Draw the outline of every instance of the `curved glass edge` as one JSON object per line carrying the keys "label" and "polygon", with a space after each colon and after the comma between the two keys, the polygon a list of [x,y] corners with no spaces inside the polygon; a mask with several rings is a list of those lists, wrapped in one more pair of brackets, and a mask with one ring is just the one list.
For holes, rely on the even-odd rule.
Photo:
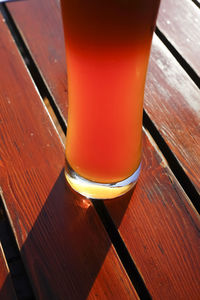
{"label": "curved glass edge", "polygon": [[131,189],[133,188],[136,183],[140,173],[141,167],[141,162],[140,164],[136,171],[129,177],[122,181],[114,183],[100,183],[91,181],[86,179],[82,177],[73,170],[67,162],[66,163],[65,176],[67,181],[69,184],[75,191],[89,199],[110,199],[118,197],[126,193]]}

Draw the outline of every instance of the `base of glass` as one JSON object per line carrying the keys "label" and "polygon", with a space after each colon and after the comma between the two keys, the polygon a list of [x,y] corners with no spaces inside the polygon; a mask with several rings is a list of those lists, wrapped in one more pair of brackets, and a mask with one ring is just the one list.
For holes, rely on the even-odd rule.
{"label": "base of glass", "polygon": [[69,184],[75,191],[84,196],[91,199],[110,199],[115,198],[122,195],[126,193],[131,189],[133,188],[136,183],[139,176],[140,171],[141,167],[141,162],[139,166],[137,169],[131,176],[124,180],[119,182],[109,184],[107,183],[101,183],[90,181],[82,177],[78,174],[67,164],[65,171],[65,175],[66,179]]}

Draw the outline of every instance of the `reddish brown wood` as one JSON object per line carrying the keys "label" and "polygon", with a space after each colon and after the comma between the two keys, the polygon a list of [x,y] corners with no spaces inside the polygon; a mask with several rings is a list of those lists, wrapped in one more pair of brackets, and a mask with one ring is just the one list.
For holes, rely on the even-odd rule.
{"label": "reddish brown wood", "polygon": [[156,36],[154,36],[147,79],[144,102],[144,108],[150,117],[181,165],[196,188],[199,193],[200,191],[200,179],[198,175],[200,168],[200,161],[199,157],[200,153],[200,91],[166,48]]}
{"label": "reddish brown wood", "polygon": [[[145,109],[164,138],[197,190],[200,192],[200,182],[198,174],[200,167],[200,160],[198,159],[200,151],[200,137],[199,133],[200,115],[200,107],[199,103],[200,95],[199,91],[167,49],[159,42],[158,38],[154,37],[146,89],[145,94]],[[67,101],[65,92],[66,86],[66,75],[65,58],[62,27],[60,11],[57,0],[43,1],[36,0],[19,3],[10,3],[8,6],[19,28],[28,44],[28,46],[61,110],[66,119],[67,113]],[[200,39],[197,38],[200,32],[200,25],[197,29],[194,19],[199,15],[200,10],[193,4],[191,0],[184,0],[180,3],[187,3],[178,6],[179,0],[173,1],[167,1],[163,0],[161,7],[159,18],[159,26],[161,26],[161,20],[166,23],[170,14],[179,21],[182,27],[175,23],[172,29],[176,31],[174,36],[181,38],[180,29],[185,36],[182,40],[186,41],[189,33],[193,38],[189,48],[184,49],[184,51],[190,48],[189,52],[194,58],[199,65],[200,60],[197,59],[200,52],[196,53]],[[182,15],[187,7],[187,15],[191,16],[186,18]],[[184,57],[189,61],[187,57],[187,53],[183,52]],[[166,9],[165,15],[162,11]],[[56,61],[55,65],[53,62],[54,58]],[[181,23],[186,21],[185,25]],[[189,32],[193,29],[193,33]],[[191,23],[189,27],[188,22]]]}
{"label": "reddish brown wood", "polygon": [[1,89],[0,94],[0,134],[1,141],[0,156],[0,173],[1,193],[17,242],[37,299],[118,299],[138,299],[137,295],[127,276],[111,243],[92,205],[87,203],[71,191],[66,184],[63,172],[64,158],[64,148],[41,100],[38,95],[6,26],[0,16],[0,35],[1,39],[0,56],[0,63],[1,67],[0,76]]}
{"label": "reddish brown wood", "polygon": [[10,272],[4,255],[3,249],[0,242],[0,299],[5,300],[15,300],[17,299],[16,296],[12,281],[10,276]]}
{"label": "reddish brown wood", "polygon": [[39,68],[42,76],[50,88],[50,91],[52,95],[56,100],[59,105],[60,112],[64,115],[65,119],[67,116],[67,76],[65,56],[64,45],[64,40],[61,17],[60,6],[60,2],[57,0],[35,0],[33,1],[13,2],[14,5],[7,5],[14,17],[15,22],[23,36],[24,39],[27,44],[29,49],[33,55],[35,63]]}
{"label": "reddish brown wood", "polygon": [[117,227],[128,249],[143,277],[153,299],[185,299],[198,300],[200,292],[200,240],[199,236],[200,220],[198,216],[174,177],[170,171],[165,160],[159,152],[157,148],[152,148],[153,141],[148,139],[148,135],[143,139],[144,151],[142,169],[140,177],[132,196],[130,194],[114,201],[105,201],[105,204]]}
{"label": "reddish brown wood", "polygon": [[178,51],[185,59],[189,64],[196,72],[200,77],[200,61],[199,57],[200,49],[200,9],[190,0],[161,0],[161,4],[157,24],[159,28],[164,34],[167,38]]}

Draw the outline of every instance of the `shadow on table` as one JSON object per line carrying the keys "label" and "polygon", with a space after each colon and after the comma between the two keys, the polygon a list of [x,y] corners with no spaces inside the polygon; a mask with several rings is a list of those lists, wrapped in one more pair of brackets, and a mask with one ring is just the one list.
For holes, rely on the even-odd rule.
{"label": "shadow on table", "polygon": [[135,189],[135,187],[132,189],[128,192],[126,194],[114,199],[104,201],[104,205],[111,215],[112,216],[112,220],[118,229],[122,221],[124,215],[131,199],[133,193]]}
{"label": "shadow on table", "polygon": [[17,300],[17,299],[12,283],[11,275],[9,274],[8,274],[2,286],[1,285],[0,283],[0,299],[3,300]]}
{"label": "shadow on table", "polygon": [[[50,193],[21,250],[21,254],[27,267],[27,271],[30,275],[31,280],[35,293],[36,299],[86,299],[90,292],[97,276],[101,269],[107,254],[110,248],[111,243],[95,210],[90,201],[72,191],[70,187],[66,184],[64,176],[64,171],[62,170]],[[115,214],[118,215],[117,219],[119,224],[126,209],[132,193],[116,200],[116,204],[112,204],[113,208],[116,205]],[[0,300],[2,298],[0,291]]]}

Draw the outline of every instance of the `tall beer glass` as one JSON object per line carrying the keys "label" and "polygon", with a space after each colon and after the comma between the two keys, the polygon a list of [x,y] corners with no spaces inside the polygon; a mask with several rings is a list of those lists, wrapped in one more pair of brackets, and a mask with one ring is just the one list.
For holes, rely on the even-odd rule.
{"label": "tall beer glass", "polygon": [[68,125],[66,143],[66,164],[65,175],[68,182],[77,192],[89,198],[113,198],[123,194],[132,188],[139,176],[141,161],[141,144],[144,86],[153,32],[160,0],[61,0],[61,5],[65,38],[68,79],[69,108],[68,113]]}

